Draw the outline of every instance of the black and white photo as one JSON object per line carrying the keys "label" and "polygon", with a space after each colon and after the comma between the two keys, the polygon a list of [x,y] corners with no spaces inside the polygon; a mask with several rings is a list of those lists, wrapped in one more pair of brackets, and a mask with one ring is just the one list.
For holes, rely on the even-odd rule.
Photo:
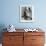
{"label": "black and white photo", "polygon": [[34,18],[34,11],[33,6],[29,5],[21,5],[20,8],[20,21],[23,22],[32,22]]}

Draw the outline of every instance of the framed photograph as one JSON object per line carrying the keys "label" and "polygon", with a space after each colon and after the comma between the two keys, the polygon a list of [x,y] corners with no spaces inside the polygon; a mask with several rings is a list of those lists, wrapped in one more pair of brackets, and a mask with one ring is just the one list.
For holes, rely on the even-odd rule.
{"label": "framed photograph", "polygon": [[20,5],[20,22],[33,22],[34,20],[34,7],[31,5]]}

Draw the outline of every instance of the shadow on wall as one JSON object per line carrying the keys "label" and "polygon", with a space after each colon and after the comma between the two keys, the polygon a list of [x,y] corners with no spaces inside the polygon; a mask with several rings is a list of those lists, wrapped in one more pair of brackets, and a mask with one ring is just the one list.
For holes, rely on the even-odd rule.
{"label": "shadow on wall", "polygon": [[2,43],[2,40],[3,32],[7,31],[3,29],[7,27],[3,24],[0,24],[0,43]]}

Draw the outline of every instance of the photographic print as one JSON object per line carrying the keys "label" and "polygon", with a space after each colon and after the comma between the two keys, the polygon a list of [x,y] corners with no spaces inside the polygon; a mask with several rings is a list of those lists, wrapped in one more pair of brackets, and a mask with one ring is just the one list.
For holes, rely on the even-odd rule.
{"label": "photographic print", "polygon": [[31,5],[21,5],[20,8],[20,22],[33,22],[34,20],[34,7]]}

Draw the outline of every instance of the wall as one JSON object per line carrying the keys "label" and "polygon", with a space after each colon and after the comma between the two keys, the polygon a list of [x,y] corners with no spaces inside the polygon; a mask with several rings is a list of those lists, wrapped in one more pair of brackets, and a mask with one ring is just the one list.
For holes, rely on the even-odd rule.
{"label": "wall", "polygon": [[[38,27],[39,25],[46,28],[46,21],[45,23],[46,17],[46,12],[45,14],[46,10],[46,5],[45,7],[46,1],[44,0],[0,0],[1,4],[1,9],[0,22],[0,26],[2,24],[6,26],[10,24],[12,24],[17,28],[27,28],[31,27],[29,28],[34,27]],[[21,4],[25,5],[26,4],[30,4],[34,6],[34,11],[35,21],[30,23],[21,23],[19,19],[19,14],[20,16],[19,11],[20,13],[19,8],[19,7]]]}
{"label": "wall", "polygon": [[[45,23],[46,17],[46,4],[45,6],[46,2],[45,0],[2,0],[0,1],[1,3],[1,9],[0,22],[0,26],[2,24],[6,26],[10,24],[12,24],[17,28],[28,28],[31,27],[29,28],[34,27],[38,27],[39,25],[46,28],[46,21]],[[34,11],[35,21],[30,23],[21,23],[19,19],[19,17],[20,13],[19,15],[20,10],[19,12],[19,7],[21,4],[26,5],[24,4],[29,4],[34,6]]]}

